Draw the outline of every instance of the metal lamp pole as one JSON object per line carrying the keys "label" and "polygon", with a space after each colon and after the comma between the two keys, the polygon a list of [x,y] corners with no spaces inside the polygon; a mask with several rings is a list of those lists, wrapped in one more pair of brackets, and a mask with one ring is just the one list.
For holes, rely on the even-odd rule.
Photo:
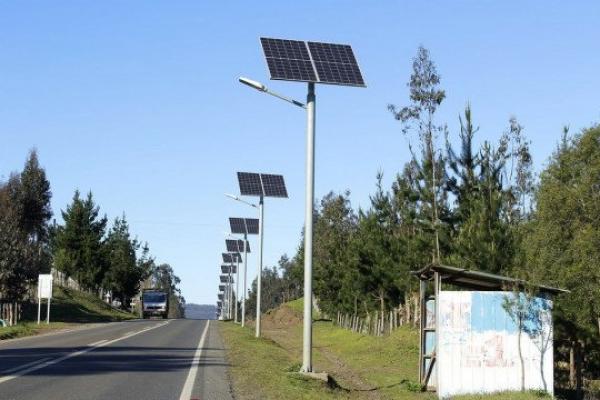
{"label": "metal lamp pole", "polygon": [[229,289],[228,294],[228,319],[231,319],[232,317],[232,291],[231,272],[231,268],[229,269],[228,280],[228,285]]}
{"label": "metal lamp pole", "polygon": [[303,357],[302,372],[312,372],[312,284],[313,232],[314,185],[315,121],[315,83],[308,83],[307,106],[307,133],[306,172],[305,224],[304,249],[304,300],[303,333]]}
{"label": "metal lamp pole", "polygon": [[[297,106],[307,110],[307,141],[306,164],[306,189],[305,212],[304,267],[304,310],[303,341],[303,357],[302,372],[312,372],[312,261],[314,190],[314,164],[315,142],[315,85],[312,81],[308,83],[307,105],[300,102],[272,91],[263,84],[244,77],[239,77],[240,82],[257,90],[266,93]],[[257,316],[257,337],[259,336],[260,330],[260,320]],[[260,298],[258,296],[257,301],[257,311],[259,308],[258,302]],[[261,238],[262,236],[262,217],[261,219]],[[260,285],[259,287],[258,295],[260,296]],[[261,257],[261,266],[262,268],[262,255]]]}
{"label": "metal lamp pole", "polygon": [[238,321],[238,307],[239,287],[239,259],[236,255],[236,281],[235,302],[235,315],[234,322],[237,323]]}
{"label": "metal lamp pole", "polygon": [[264,232],[263,234],[264,220],[264,199],[261,195],[259,203],[259,261],[258,265],[257,286],[256,314],[256,322],[255,326],[256,328],[255,335],[257,338],[260,337],[261,331],[261,287],[263,259],[263,240]]}
{"label": "metal lamp pole", "polygon": [[243,296],[242,307],[241,326],[244,327],[245,325],[245,307],[246,299],[247,291],[246,293],[247,281],[247,242],[247,233],[245,233],[244,236],[244,262],[243,285]]}

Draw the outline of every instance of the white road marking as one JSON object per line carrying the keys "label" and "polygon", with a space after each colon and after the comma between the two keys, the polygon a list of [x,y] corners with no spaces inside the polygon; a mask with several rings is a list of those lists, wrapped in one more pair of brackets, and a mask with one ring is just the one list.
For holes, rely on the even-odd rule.
{"label": "white road marking", "polygon": [[21,365],[15,367],[4,371],[0,371],[0,373],[4,375],[12,373],[18,370],[26,368],[33,365],[41,363],[50,359],[51,358],[42,358],[44,359],[39,359],[35,361]]}
{"label": "white road marking", "polygon": [[107,339],[103,339],[105,340],[101,340],[90,344],[87,346],[93,347],[98,345],[102,343],[107,341]]}
{"label": "white road marking", "polygon": [[206,325],[197,347],[192,363],[191,367],[183,387],[179,400],[190,400],[195,382],[199,364],[203,349],[205,340],[209,329],[210,320],[207,320]]}
{"label": "white road marking", "polygon": [[70,353],[66,355],[53,360],[42,362],[34,365],[28,368],[18,370],[18,371],[7,376],[0,378],[0,384],[14,379],[32,372],[60,362],[92,351],[98,348],[104,347],[114,343],[140,334],[163,326],[169,323],[171,321],[166,321],[166,322],[152,326],[130,334],[108,341],[99,344],[93,345],[85,349]]}

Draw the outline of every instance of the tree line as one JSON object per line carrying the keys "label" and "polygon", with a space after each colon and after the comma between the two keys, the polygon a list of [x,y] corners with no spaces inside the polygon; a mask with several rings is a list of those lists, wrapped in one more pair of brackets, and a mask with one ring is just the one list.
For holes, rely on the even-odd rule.
{"label": "tree line", "polygon": [[53,215],[51,207],[52,192],[44,169],[40,166],[37,153],[34,149],[29,154],[23,170],[10,175],[6,182],[0,182],[0,300],[8,302],[19,302],[32,299],[34,295],[31,291],[37,281],[38,273],[50,273],[52,267],[76,281],[81,289],[103,296],[109,294],[110,300],[118,300],[122,308],[129,309],[132,300],[139,292],[142,282],[152,278],[164,288],[169,288],[173,304],[182,309],[185,301],[177,287],[179,279],[168,264],[158,265],[150,254],[149,246],[132,235],[125,215],[115,218],[110,227],[107,215],[101,215],[100,208],[96,203],[91,192],[83,197],[77,189],[71,201],[61,213],[62,223],[50,222]]}
{"label": "tree line", "polygon": [[[388,110],[400,125],[400,133],[406,140],[411,156],[395,176],[390,187],[385,187],[383,171],[378,172],[369,208],[356,210],[351,206],[350,192],[326,194],[316,206],[314,234],[314,294],[321,309],[331,317],[340,312],[363,316],[378,311],[380,315],[408,301],[417,292],[418,280],[409,274],[432,263],[438,263],[525,279],[531,282],[565,288],[572,292],[556,297],[554,305],[556,356],[580,360],[570,379],[597,378],[600,365],[600,128],[595,125],[572,136],[566,127],[561,141],[538,178],[534,173],[529,141],[522,125],[512,116],[495,143],[484,139],[477,147],[479,131],[471,104],[467,104],[454,125],[438,121],[437,112],[446,97],[438,71],[427,49],[420,47],[413,61],[412,73],[408,82],[409,100],[405,106],[389,105]],[[302,295],[303,269],[303,238],[293,258],[282,257],[278,267],[266,268],[262,290],[274,293],[272,298],[262,295],[269,307]],[[253,284],[249,297],[248,311],[251,317],[256,288]],[[456,127],[456,140],[452,140],[452,126]]]}

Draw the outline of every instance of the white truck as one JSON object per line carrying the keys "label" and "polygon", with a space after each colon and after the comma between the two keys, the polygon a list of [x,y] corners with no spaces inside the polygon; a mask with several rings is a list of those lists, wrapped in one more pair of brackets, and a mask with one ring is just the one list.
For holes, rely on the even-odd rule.
{"label": "white truck", "polygon": [[142,306],[142,315],[143,319],[157,316],[166,319],[168,315],[168,294],[165,290],[159,289],[143,289],[141,298]]}

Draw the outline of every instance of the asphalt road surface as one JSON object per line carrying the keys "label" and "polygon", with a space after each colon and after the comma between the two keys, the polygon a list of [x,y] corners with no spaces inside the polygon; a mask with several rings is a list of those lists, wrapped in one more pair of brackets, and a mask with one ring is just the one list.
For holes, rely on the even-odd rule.
{"label": "asphalt road surface", "polygon": [[0,400],[69,400],[106,399],[209,400],[232,399],[223,347],[215,321],[197,320],[138,320],[112,323],[66,332],[0,342]]}

